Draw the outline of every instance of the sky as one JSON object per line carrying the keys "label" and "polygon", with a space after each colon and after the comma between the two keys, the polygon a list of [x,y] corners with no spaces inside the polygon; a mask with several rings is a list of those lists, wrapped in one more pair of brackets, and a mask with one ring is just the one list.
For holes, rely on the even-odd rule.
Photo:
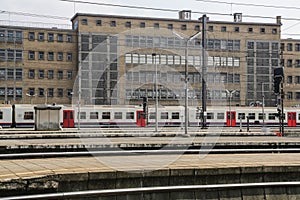
{"label": "sky", "polygon": [[[233,21],[233,17],[229,14],[238,13],[243,13],[243,22],[259,22],[276,23],[276,16],[282,16],[282,38],[300,38],[300,0],[263,0],[265,1],[258,0],[163,0],[112,0],[76,0],[74,1],[101,3],[119,5],[147,7],[174,10],[192,10],[192,19],[197,19],[205,13],[213,21]],[[111,6],[84,4],[79,2],[75,3],[58,0],[0,0],[0,24],[11,25],[22,24],[25,26],[31,24],[39,26],[46,24],[53,27],[57,24],[62,25],[71,25],[70,20],[75,13],[111,14],[116,15],[142,16],[149,17],[160,17],[177,19],[179,14],[175,11],[159,11],[139,9],[124,8]],[[49,16],[59,17],[61,19],[56,19]],[[28,16],[36,13],[37,16]],[[212,13],[221,14],[223,15],[216,15]],[[248,16],[257,16],[255,17],[246,17]],[[43,17],[40,15],[47,15]]]}

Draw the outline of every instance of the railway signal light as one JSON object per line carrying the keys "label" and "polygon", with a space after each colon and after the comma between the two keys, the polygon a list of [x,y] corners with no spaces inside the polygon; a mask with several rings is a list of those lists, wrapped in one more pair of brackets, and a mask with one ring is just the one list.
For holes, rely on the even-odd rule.
{"label": "railway signal light", "polygon": [[147,109],[147,97],[143,97],[143,105],[142,103],[143,107],[143,112],[146,113]]}
{"label": "railway signal light", "polygon": [[284,76],[283,67],[277,67],[279,68],[274,68],[274,92],[275,94],[279,94],[280,92],[280,86]]}

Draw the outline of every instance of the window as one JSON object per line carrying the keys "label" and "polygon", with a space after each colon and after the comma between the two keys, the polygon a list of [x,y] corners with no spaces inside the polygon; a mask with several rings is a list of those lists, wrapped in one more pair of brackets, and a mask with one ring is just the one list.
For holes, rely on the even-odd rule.
{"label": "window", "polygon": [[72,90],[73,89],[67,89],[67,97],[70,98],[71,98],[73,93]]}
{"label": "window", "polygon": [[158,29],[159,27],[159,23],[154,23],[154,28]]}
{"label": "window", "polygon": [[0,111],[0,119],[3,120],[3,113],[4,112]]}
{"label": "window", "polygon": [[57,59],[58,61],[62,61],[63,59],[63,52],[58,52],[57,55]]}
{"label": "window", "polygon": [[168,29],[172,29],[171,30],[173,29],[173,24],[168,24]]}
{"label": "window", "polygon": [[209,31],[213,32],[214,28],[213,26],[209,26],[208,28],[208,32]]}
{"label": "window", "polygon": [[162,112],[161,115],[161,119],[168,119],[168,112]]}
{"label": "window", "polygon": [[261,31],[259,32],[263,34],[266,33],[265,28],[261,28],[260,30]]}
{"label": "window", "polygon": [[35,88],[30,88],[28,89],[28,93],[30,96],[34,96],[35,94]]}
{"label": "window", "polygon": [[14,79],[14,70],[12,69],[7,69],[7,79]]}
{"label": "window", "polygon": [[70,43],[71,43],[73,39],[72,35],[67,35],[67,42]]}
{"label": "window", "polygon": [[39,58],[37,59],[41,60],[44,60],[44,52],[41,52],[40,50],[39,54]]}
{"label": "window", "polygon": [[122,112],[115,112],[114,115],[114,119],[122,119]]}
{"label": "window", "polygon": [[54,34],[52,33],[48,33],[48,42],[53,42],[54,40]]}
{"label": "window", "polygon": [[296,43],[295,46],[295,51],[300,51],[300,44],[298,43]]}
{"label": "window", "polygon": [[48,88],[47,95],[49,97],[53,97],[54,93],[54,89],[52,88]]}
{"label": "window", "polygon": [[54,75],[54,70],[48,70],[48,79],[53,79]]}
{"label": "window", "polygon": [[6,88],[2,87],[0,89],[0,96],[5,96],[5,89]]}
{"label": "window", "polygon": [[141,22],[140,24],[140,28],[145,28],[146,26],[145,22]]}
{"label": "window", "polygon": [[126,119],[134,119],[134,112],[126,112]]}
{"label": "window", "polygon": [[102,119],[110,119],[110,112],[103,112],[102,115]]}
{"label": "window", "polygon": [[132,22],[128,21],[125,23],[125,27],[130,28],[131,27],[131,23]]}
{"label": "window", "polygon": [[67,53],[67,61],[72,61],[72,53]]}
{"label": "window", "polygon": [[234,31],[235,29],[235,32],[240,32],[240,28],[239,27],[235,27]]}
{"label": "window", "polygon": [[249,113],[248,115],[249,119],[254,120],[255,120],[255,113]]}
{"label": "window", "polygon": [[187,25],[186,24],[182,24],[181,26],[181,30],[187,30]]}
{"label": "window", "polygon": [[57,91],[58,98],[59,97],[63,97],[63,89],[62,88],[58,88]]}
{"label": "window", "polygon": [[102,20],[96,20],[96,26],[102,26]]}
{"label": "window", "polygon": [[35,33],[33,32],[29,32],[28,35],[28,40],[30,41],[34,41],[35,39]]}
{"label": "window", "polygon": [[245,113],[238,113],[238,119],[245,119],[246,117],[245,118]]}
{"label": "window", "polygon": [[38,33],[38,40],[40,41],[44,41],[44,33]]}
{"label": "window", "polygon": [[295,97],[298,101],[300,98],[300,92],[296,92],[296,97]]}
{"label": "window", "polygon": [[207,119],[214,119],[214,113],[207,113]]}
{"label": "window", "polygon": [[39,94],[37,94],[41,97],[45,96],[44,95],[44,89],[43,88],[39,88]]}
{"label": "window", "polygon": [[285,43],[281,43],[280,48],[281,51],[284,51],[285,49]]}
{"label": "window", "polygon": [[112,27],[116,27],[116,21],[112,20],[110,23],[111,28]]}
{"label": "window", "polygon": [[295,67],[299,68],[300,66],[300,60],[298,59],[296,60],[295,61]]}
{"label": "window", "polygon": [[86,119],[86,112],[80,112],[80,119]]}
{"label": "window", "polygon": [[70,79],[68,80],[72,79],[72,72],[73,71],[69,70],[67,72],[67,79]]}
{"label": "window", "polygon": [[48,59],[49,61],[53,61],[54,59],[54,53],[52,52],[48,52]]}
{"label": "window", "polygon": [[180,119],[180,113],[178,112],[172,112],[172,119]]}
{"label": "window", "polygon": [[45,78],[44,77],[44,70],[39,70],[38,78],[41,79]]}
{"label": "window", "polygon": [[57,72],[58,78],[59,79],[63,79],[63,72],[64,71],[60,70]]}
{"label": "window", "polygon": [[293,65],[293,60],[292,59],[288,59],[287,62],[287,67],[292,67]]}
{"label": "window", "polygon": [[248,30],[249,33],[253,33],[253,28],[251,27],[249,27]]}
{"label": "window", "polygon": [[35,77],[35,70],[33,69],[29,69],[28,74],[28,78],[30,79],[34,79]]}
{"label": "window", "polygon": [[23,76],[23,70],[21,69],[16,69],[16,79],[18,80],[22,80]]}
{"label": "window", "polygon": [[272,29],[272,34],[277,34],[277,29],[275,28]]}
{"label": "window", "polygon": [[226,28],[227,30],[226,26],[222,26],[221,28],[221,32],[226,32]]}
{"label": "window", "polygon": [[90,112],[90,119],[98,119],[98,112]]}
{"label": "window", "polygon": [[225,118],[225,114],[223,113],[217,113],[217,119],[224,119]]}
{"label": "window", "polygon": [[34,60],[35,58],[35,52],[33,51],[29,51],[28,54],[28,60]]}
{"label": "window", "polygon": [[24,112],[24,120],[33,120],[34,118],[34,113],[32,112]]}
{"label": "window", "polygon": [[195,25],[195,29],[193,30],[197,31],[200,31],[200,26],[199,25]]}
{"label": "window", "polygon": [[292,100],[293,98],[293,93],[291,92],[287,92],[287,98],[288,100]]}
{"label": "window", "polygon": [[86,19],[82,19],[81,22],[82,25],[88,25],[88,20]]}
{"label": "window", "polygon": [[287,76],[287,83],[293,83],[292,77],[293,78],[292,76],[291,76]]}
{"label": "window", "polygon": [[57,34],[57,41],[59,42],[63,42],[63,34]]}
{"label": "window", "polygon": [[293,49],[293,44],[292,43],[288,43],[287,46],[287,51],[292,51]]}
{"label": "window", "polygon": [[296,84],[300,84],[300,76],[295,76],[295,82]]}

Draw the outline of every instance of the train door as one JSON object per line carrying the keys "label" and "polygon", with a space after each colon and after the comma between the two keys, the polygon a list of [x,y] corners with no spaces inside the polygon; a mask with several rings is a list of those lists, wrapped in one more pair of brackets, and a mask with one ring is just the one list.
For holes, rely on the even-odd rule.
{"label": "train door", "polygon": [[226,120],[226,124],[229,128],[230,127],[236,126],[236,112],[234,111],[230,111],[232,112],[226,112],[226,117],[227,115]]}
{"label": "train door", "polygon": [[146,125],[145,113],[142,111],[140,110],[136,112],[136,123],[138,127],[145,127]]}
{"label": "train door", "polygon": [[288,127],[296,127],[296,112],[288,112]]}
{"label": "train door", "polygon": [[74,128],[74,110],[63,110],[63,128]]}

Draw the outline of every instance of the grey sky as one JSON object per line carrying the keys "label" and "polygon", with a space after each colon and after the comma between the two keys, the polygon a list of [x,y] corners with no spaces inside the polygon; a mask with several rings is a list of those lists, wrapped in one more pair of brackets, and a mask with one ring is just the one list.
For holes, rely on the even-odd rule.
{"label": "grey sky", "polygon": [[[232,14],[232,13],[241,12],[244,16],[248,15],[255,16],[266,16],[271,17],[282,16],[283,20],[282,35],[283,38],[300,38],[300,1],[298,0],[263,0],[232,0],[228,1],[224,0],[218,0],[224,2],[233,3],[232,5],[191,0],[169,0],[165,1],[159,0],[125,0],[82,0],[84,1],[104,3],[140,6],[181,10],[185,9],[198,12]],[[0,0],[0,11],[19,12],[66,17],[66,20],[60,20],[48,18],[31,17],[27,16],[19,15],[0,12],[0,20],[35,22],[62,24],[70,24],[70,18],[74,15],[74,11],[84,13],[114,14],[123,15],[162,17],[177,18],[178,14],[174,12],[168,12],[145,10],[130,9],[114,7],[91,5],[78,3],[74,4],[57,0]],[[234,5],[234,3],[260,4],[267,5],[286,6],[298,8],[298,9],[275,8],[248,6],[242,6]],[[233,16],[221,16],[208,14],[211,20],[231,21],[233,20]],[[243,17],[243,21],[260,22],[275,22],[275,19],[249,18]],[[203,14],[193,14],[192,19],[198,19]],[[295,18],[299,20],[285,20],[285,18]]]}

